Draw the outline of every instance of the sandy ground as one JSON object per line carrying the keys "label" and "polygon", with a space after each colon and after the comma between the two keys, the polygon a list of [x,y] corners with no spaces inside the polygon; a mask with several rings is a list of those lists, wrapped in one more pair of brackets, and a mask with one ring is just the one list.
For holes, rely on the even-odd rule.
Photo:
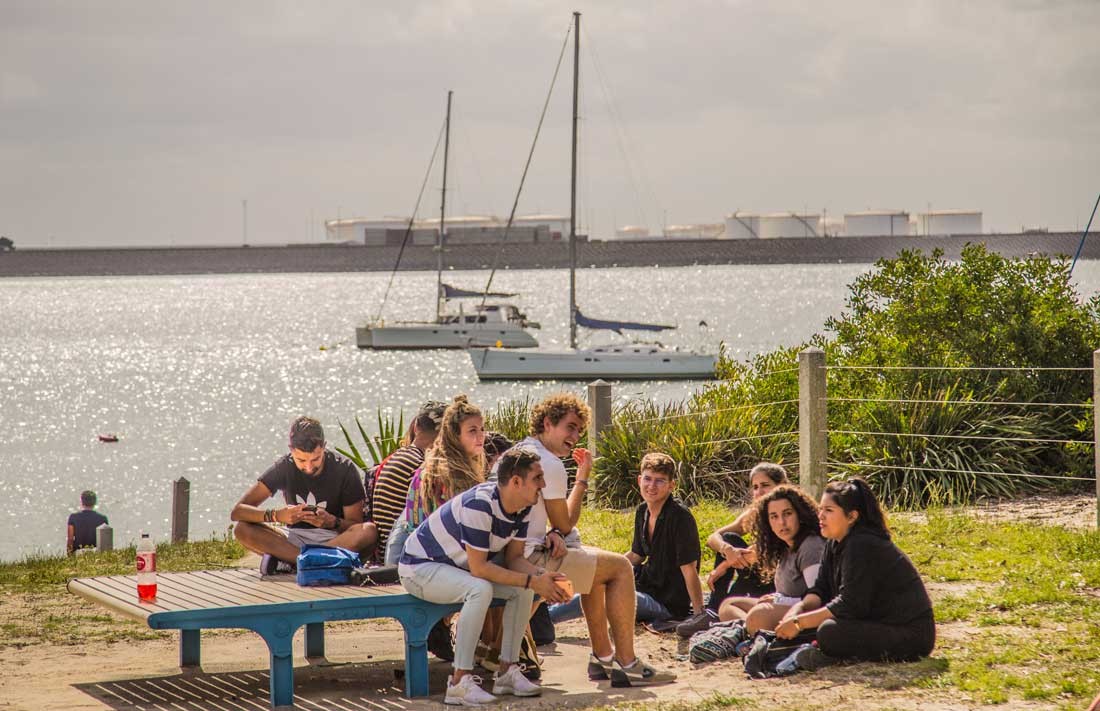
{"label": "sandy ground", "polygon": [[[246,631],[203,632],[202,671],[181,672],[178,667],[178,633],[165,633],[150,641],[90,642],[80,645],[42,644],[0,647],[0,709],[119,710],[268,709],[268,652],[260,637]],[[679,672],[678,682],[664,686],[623,690],[586,680],[587,650],[584,622],[559,625],[556,649],[544,656],[544,696],[533,700],[502,699],[499,708],[579,708],[611,704],[700,701],[719,693],[741,700],[747,708],[828,708],[852,705],[868,708],[941,710],[974,708],[977,704],[950,692],[930,690],[913,682],[938,673],[934,665],[864,664],[834,667],[785,679],[749,681],[737,660],[696,667],[683,660],[686,645],[674,636],[656,635],[637,627],[637,646],[643,657]],[[300,709],[385,710],[439,708],[449,664],[433,660],[431,667],[433,697],[413,701],[403,698],[403,641],[400,626],[393,621],[363,621],[326,625],[327,662],[313,664],[298,656],[295,661],[295,703]],[[982,506],[980,515],[1031,520],[1081,527],[1095,525],[1096,502],[1088,496]],[[944,624],[939,627],[940,639],[957,639],[970,632],[962,625]],[[9,597],[0,603],[8,615],[17,614],[26,602]],[[1045,708],[1034,702],[1000,704],[1000,709]],[[958,590],[929,586],[933,598]],[[304,653],[300,632],[295,647],[297,655]],[[137,625],[119,617],[118,625]]]}

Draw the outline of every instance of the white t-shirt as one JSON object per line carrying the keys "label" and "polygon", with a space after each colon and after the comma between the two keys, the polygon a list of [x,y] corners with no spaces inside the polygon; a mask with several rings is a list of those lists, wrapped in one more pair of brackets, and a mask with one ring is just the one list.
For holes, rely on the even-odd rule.
{"label": "white t-shirt", "polygon": [[[528,437],[516,444],[531,446],[538,452],[546,484],[539,499],[531,509],[528,527],[528,536],[525,546],[525,555],[530,555],[535,547],[542,544],[549,526],[544,500],[566,499],[568,495],[568,476],[562,460],[551,452],[536,437]],[[580,547],[580,535],[575,527],[566,538],[566,546],[573,547]]]}

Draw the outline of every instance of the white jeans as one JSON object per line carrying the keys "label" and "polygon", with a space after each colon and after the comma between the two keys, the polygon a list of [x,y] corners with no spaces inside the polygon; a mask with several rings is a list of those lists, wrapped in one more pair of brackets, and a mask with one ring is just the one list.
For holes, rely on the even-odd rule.
{"label": "white jeans", "polygon": [[473,670],[475,652],[487,611],[494,597],[504,599],[503,634],[500,658],[503,662],[516,662],[531,612],[534,592],[528,589],[496,584],[475,576],[466,570],[449,565],[436,563],[420,563],[414,567],[411,575],[401,577],[401,582],[409,593],[426,601],[443,604],[463,603],[456,632],[454,668],[461,670]]}

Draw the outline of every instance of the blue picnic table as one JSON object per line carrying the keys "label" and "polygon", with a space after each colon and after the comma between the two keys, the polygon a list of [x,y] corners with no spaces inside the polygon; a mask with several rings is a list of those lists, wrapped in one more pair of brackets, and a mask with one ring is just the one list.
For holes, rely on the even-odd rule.
{"label": "blue picnic table", "polygon": [[260,576],[253,568],[158,574],[158,598],[152,603],[138,601],[135,575],[76,578],[68,583],[69,591],[157,629],[181,629],[179,661],[181,667],[194,667],[200,664],[200,630],[218,628],[245,628],[260,634],[270,650],[270,691],[272,708],[293,706],[293,671],[292,640],[297,629],[305,625],[305,657],[316,658],[324,657],[324,622],[387,617],[400,621],[405,633],[405,694],[410,697],[428,696],[427,636],[430,629],[442,617],[461,608],[457,605],[441,605],[423,601],[407,593],[401,585],[367,586],[299,587],[292,575]]}

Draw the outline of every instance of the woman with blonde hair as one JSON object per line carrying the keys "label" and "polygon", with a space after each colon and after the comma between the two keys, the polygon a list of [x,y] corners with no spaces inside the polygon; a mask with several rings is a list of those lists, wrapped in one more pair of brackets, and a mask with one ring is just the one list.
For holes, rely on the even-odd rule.
{"label": "woman with blonde hair", "polygon": [[438,439],[425,455],[424,464],[413,476],[406,504],[406,520],[409,531],[413,530],[442,503],[486,480],[487,462],[484,447],[485,436],[484,419],[481,409],[470,403],[466,395],[457,395],[444,412]]}

